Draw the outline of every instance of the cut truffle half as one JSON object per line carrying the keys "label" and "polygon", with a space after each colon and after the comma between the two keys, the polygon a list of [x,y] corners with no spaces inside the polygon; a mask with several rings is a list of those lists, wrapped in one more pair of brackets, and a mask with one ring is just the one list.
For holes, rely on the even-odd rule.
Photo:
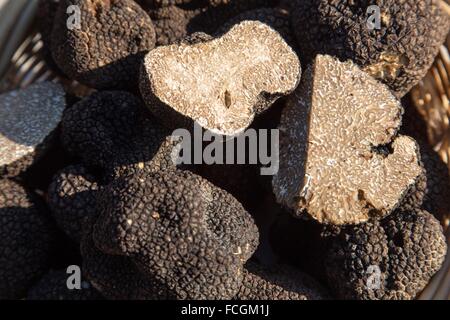
{"label": "cut truffle half", "polygon": [[49,82],[45,82],[32,85],[26,89],[13,91],[0,95],[0,176],[7,177],[14,177],[25,171],[48,151],[55,140],[56,135],[55,130],[57,129],[62,118],[63,112],[66,106],[66,98],[64,89],[61,85]]}
{"label": "cut truffle half", "polygon": [[330,56],[319,55],[308,69],[299,88],[291,98],[283,112],[280,128],[280,170],[273,178],[273,187],[278,202],[290,208],[297,214],[307,211],[313,218],[323,223],[344,224],[359,223],[365,221],[370,217],[382,217],[392,212],[415,184],[422,171],[417,143],[410,137],[396,135],[400,125],[403,110],[400,103],[390,92],[387,87],[366,74],[350,61],[342,62]]}
{"label": "cut truffle half", "polygon": [[[133,0],[110,0],[106,1],[94,0],[62,0],[57,11],[52,33],[51,46],[52,55],[59,68],[70,78],[90,87],[98,89],[134,89],[137,85],[140,65],[145,54],[155,46],[155,33],[150,16]],[[79,10],[80,15],[77,20],[76,15],[67,13],[69,6],[76,6]],[[79,22],[79,26],[75,23],[70,26],[70,22]]]}
{"label": "cut truffle half", "polygon": [[218,38],[208,40],[186,41],[168,46],[156,48],[146,56],[140,83],[141,91],[148,106],[153,113],[172,127],[177,126],[191,127],[192,122],[196,122],[206,129],[218,134],[233,135],[240,133],[250,125],[255,116],[268,108],[279,97],[291,93],[299,83],[301,67],[297,56],[278,33],[263,23],[254,21],[244,21],[230,29],[227,33]]}

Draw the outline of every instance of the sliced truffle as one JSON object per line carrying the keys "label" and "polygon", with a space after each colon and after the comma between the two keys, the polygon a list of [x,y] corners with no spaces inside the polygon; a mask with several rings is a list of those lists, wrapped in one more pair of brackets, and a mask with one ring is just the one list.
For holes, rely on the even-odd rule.
{"label": "sliced truffle", "polygon": [[81,283],[81,289],[69,289],[67,285],[67,281],[70,274],[67,274],[65,270],[52,270],[45,275],[29,290],[27,298],[29,300],[75,300],[79,301],[86,300],[101,300],[103,299],[101,295],[88,281],[84,280]]}
{"label": "sliced truffle", "polygon": [[308,275],[291,267],[284,265],[277,265],[270,267],[264,267],[254,262],[248,262],[245,267],[243,283],[238,293],[235,298],[239,300],[321,300],[326,299],[328,295],[321,285]]}
{"label": "sliced truffle", "polygon": [[88,216],[95,214],[96,206],[96,194],[98,187],[95,177],[84,167],[80,165],[74,165],[61,170],[53,179],[48,191],[48,203],[52,213],[59,227],[74,241],[80,242],[82,230],[83,220]]}
{"label": "sliced truffle", "polygon": [[[90,87],[98,89],[132,89],[137,86],[140,65],[145,54],[155,46],[155,32],[150,18],[144,10],[135,2],[131,0],[112,0],[108,1],[90,0],[62,0],[57,12],[51,41],[52,55],[59,68],[70,78],[78,81]],[[67,12],[68,6],[77,6],[81,14],[78,21]],[[68,27],[69,18],[73,18],[79,25]]]}
{"label": "sliced truffle", "polygon": [[[402,97],[425,76],[447,35],[450,27],[450,17],[438,3],[442,1],[428,0],[419,1],[415,0],[398,1],[394,0],[360,1],[320,0],[295,0],[292,6],[293,27],[296,35],[299,48],[307,61],[315,58],[315,54],[330,54],[344,60],[350,59],[378,79],[387,84],[397,97]],[[379,26],[370,24],[374,22],[379,22]]]}
{"label": "sliced truffle", "polygon": [[260,8],[244,12],[234,17],[219,28],[218,32],[223,33],[230,29],[234,25],[246,20],[253,21],[259,21],[269,26],[275,30],[280,33],[283,38],[291,47],[295,49],[296,45],[295,37],[293,35],[290,22],[290,15],[288,10],[282,8],[276,7],[278,8]]}
{"label": "sliced truffle", "polygon": [[26,89],[13,91],[0,95],[0,177],[14,177],[22,173],[27,170],[41,158],[42,158],[54,143],[57,136],[56,131],[62,118],[63,112],[66,106],[66,99],[64,89],[60,85],[49,82],[45,82],[32,85]]}
{"label": "sliced truffle", "polygon": [[94,224],[93,239],[96,247],[108,255],[123,256],[129,257],[145,277],[161,283],[153,290],[166,291],[166,295],[180,299],[229,299],[237,293],[243,276],[243,265],[255,251],[258,243],[258,231],[251,217],[237,200],[221,189],[188,171],[167,170],[149,174],[141,172],[133,176],[119,178],[100,192],[98,200],[99,214]]}
{"label": "sliced truffle", "polygon": [[118,91],[104,91],[95,93],[76,104],[64,113],[62,124],[62,140],[67,149],[72,153],[79,156],[85,165],[102,168],[105,176],[112,177],[119,175],[123,175],[140,170],[152,171],[174,166],[171,156],[171,152],[174,145],[168,131],[157,123],[139,99],[130,93]]}
{"label": "sliced truffle", "polygon": [[266,110],[276,99],[293,91],[299,82],[301,68],[297,56],[278,33],[263,23],[252,21],[245,21],[235,26],[221,37],[207,41],[199,41],[192,44],[188,42],[157,48],[149,53],[145,59],[145,65],[142,69],[140,87],[146,102],[152,112],[170,126],[184,126],[190,128],[193,121],[214,132],[226,135],[233,135],[241,132],[249,126],[256,115]]}
{"label": "sliced truffle", "polygon": [[28,289],[49,267],[50,259],[54,245],[54,228],[46,214],[44,205],[37,196],[28,192],[20,185],[10,180],[2,179],[0,184],[0,299],[16,299],[24,297]]}
{"label": "sliced truffle", "polygon": [[380,221],[372,220],[357,226],[344,227],[338,237],[333,242],[327,256],[326,267],[328,281],[340,299],[414,299],[428,283],[431,278],[440,268],[445,257],[447,247],[442,228],[437,220],[429,212],[419,210],[414,212],[397,212]]}
{"label": "sliced truffle", "polygon": [[384,85],[379,83],[360,69],[350,61],[343,63],[332,57],[319,55],[305,73],[301,84],[283,112],[280,128],[280,168],[273,180],[273,188],[278,202],[291,209],[298,215],[307,210],[308,214],[320,222],[338,224],[360,223],[372,217],[382,217],[392,212],[416,182],[421,172],[420,159],[418,145],[413,139],[406,136],[396,136],[401,120],[403,110],[400,104]]}

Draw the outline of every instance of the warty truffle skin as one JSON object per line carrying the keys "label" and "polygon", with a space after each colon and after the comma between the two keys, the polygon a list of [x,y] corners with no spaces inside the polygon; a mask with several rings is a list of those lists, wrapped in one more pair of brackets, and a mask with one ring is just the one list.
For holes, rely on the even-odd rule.
{"label": "warty truffle skin", "polygon": [[305,213],[322,223],[330,223],[339,225],[360,223],[366,221],[371,217],[383,217],[394,211],[410,189],[416,182],[422,171],[420,164],[419,147],[413,138],[397,135],[400,126],[403,109],[399,102],[386,87],[361,70],[350,61],[342,62],[331,56],[319,55],[303,75],[302,82],[296,91],[289,99],[287,106],[283,111],[280,127],[280,167],[272,182],[274,192],[279,203],[288,208],[297,216]]}
{"label": "warty truffle skin", "polygon": [[44,82],[31,85],[26,89],[11,91],[0,95],[0,177],[5,177],[10,178],[18,176],[26,171],[47,153],[50,148],[55,144],[58,133],[59,126],[66,104],[66,96],[62,86],[51,82]]}
{"label": "warty truffle skin", "polygon": [[130,93],[121,91],[105,91],[95,93],[79,102],[64,112],[62,123],[62,141],[68,151],[81,158],[83,164],[89,167],[96,167],[101,169],[104,179],[108,181],[119,175],[125,175],[139,170],[152,171],[174,166],[171,156],[171,152],[174,145],[168,131],[154,119],[139,99]]}
{"label": "warty truffle skin", "polygon": [[322,288],[320,284],[308,275],[289,266],[283,265],[276,265],[269,267],[265,267],[255,262],[250,261],[245,265],[244,277],[242,285],[235,299],[240,300],[322,300],[328,297],[326,291]]}
{"label": "warty truffle skin", "polygon": [[83,220],[88,216],[95,214],[96,206],[96,193],[99,187],[94,176],[82,165],[73,165],[63,169],[55,175],[48,189],[47,202],[54,218],[60,228],[74,241],[79,243],[81,239]]}
{"label": "warty truffle skin", "polygon": [[[137,86],[140,65],[146,52],[155,47],[155,32],[150,18],[144,10],[135,2],[131,0],[112,0],[108,1],[88,0],[62,0],[57,12],[53,29],[51,44],[52,55],[59,68],[70,78],[78,81],[83,84],[96,89],[132,89]],[[69,16],[66,12],[67,8],[72,5],[77,6],[81,10],[80,27],[68,28],[67,24]]]}
{"label": "warty truffle skin", "polygon": [[[297,38],[298,46],[306,60],[312,60],[316,54],[327,54],[336,56],[343,61],[350,59],[378,79],[387,84],[397,97],[402,97],[425,76],[446,37],[450,27],[450,18],[436,0],[410,0],[402,1],[394,0],[356,1],[326,0],[295,0],[292,6],[292,19],[294,32]],[[368,19],[374,12],[367,13],[368,7],[374,4],[380,8],[380,30],[368,28]]]}
{"label": "warty truffle skin", "polygon": [[222,25],[234,17],[248,10],[252,10],[265,7],[270,7],[276,4],[276,1],[268,0],[226,0],[210,1],[207,0],[203,1],[192,1],[188,4],[172,3],[161,6],[155,5],[151,5],[147,10],[154,24],[156,36],[156,46],[173,44],[194,33],[199,32],[203,32],[211,35],[216,34]]}
{"label": "warty truffle skin", "polygon": [[242,21],[220,37],[209,40],[206,36],[198,37],[196,41],[183,41],[177,44],[156,48],[147,55],[141,73],[140,89],[148,108],[168,126],[192,128],[193,123],[200,124],[204,128],[218,134],[230,136],[241,133],[250,125],[256,115],[263,113],[280,97],[290,93],[297,87],[301,74],[301,67],[297,56],[276,31],[261,22],[253,21]]}
{"label": "warty truffle skin", "polygon": [[97,300],[101,300],[103,299],[101,295],[88,281],[82,280],[81,285],[81,289],[68,289],[67,285],[67,281],[70,275],[64,270],[51,270],[38,281],[28,292],[27,299],[30,300],[70,300],[74,301]]}
{"label": "warty truffle skin", "polygon": [[28,192],[20,185],[10,180],[2,179],[0,183],[0,293],[0,299],[16,299],[24,297],[28,289],[48,268],[54,244],[54,228],[46,213],[44,205],[37,196]]}
{"label": "warty truffle skin", "polygon": [[135,175],[117,179],[99,193],[98,204],[99,211],[93,227],[93,242],[104,254],[129,257],[146,279],[153,279],[155,292],[166,292],[165,296],[173,297],[177,299],[230,299],[237,293],[243,277],[243,265],[254,252],[258,244],[258,231],[251,217],[237,200],[227,193],[202,178],[187,171],[173,170],[167,170],[149,174],[140,172]]}
{"label": "warty truffle skin", "polygon": [[[430,279],[440,268],[444,260],[447,248],[446,241],[440,224],[430,213],[420,210],[410,212],[402,212],[398,211],[380,221],[374,220],[355,226],[344,227],[338,237],[332,241],[332,245],[327,255],[325,266],[329,283],[338,297],[342,299],[414,299],[428,283]],[[373,266],[378,267],[380,272],[379,283],[379,290],[375,287],[369,288],[367,284],[375,270]],[[371,283],[376,285],[376,281]],[[372,270],[368,269],[372,266]]]}

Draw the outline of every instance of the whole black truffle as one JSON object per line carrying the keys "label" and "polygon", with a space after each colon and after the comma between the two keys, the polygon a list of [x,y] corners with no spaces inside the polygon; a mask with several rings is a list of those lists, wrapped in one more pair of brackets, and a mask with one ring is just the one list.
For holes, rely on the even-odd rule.
{"label": "whole black truffle", "polygon": [[[135,175],[119,178],[100,191],[98,201],[99,211],[93,225],[92,244],[103,253],[113,257],[103,259],[119,261],[126,257],[135,265],[141,276],[154,282],[152,290],[155,296],[165,296],[181,299],[229,299],[237,293],[243,277],[243,265],[251,256],[258,244],[258,231],[252,219],[239,202],[226,192],[188,171],[167,170],[149,174],[140,172]],[[88,244],[83,244],[84,251],[89,250]],[[94,273],[87,268],[87,275]]]}
{"label": "whole black truffle", "polygon": [[[304,58],[309,61],[319,54],[326,54],[333,55],[344,61],[350,59],[378,79],[387,84],[397,97],[402,97],[425,76],[447,35],[450,25],[450,18],[437,1],[433,0],[408,0],[404,1],[390,0],[370,0],[351,1],[329,0],[294,0],[292,6],[293,29],[296,36],[299,48]],[[370,6],[377,6],[380,11],[379,21],[380,25],[373,28],[370,24],[372,15],[376,15],[376,11],[370,11]]]}
{"label": "whole black truffle", "polygon": [[128,92],[114,91],[103,91],[91,95],[65,111],[62,122],[62,140],[66,148],[72,153],[80,157],[85,165],[101,168],[106,180],[140,170],[153,171],[174,166],[171,156],[171,152],[174,145],[167,130],[160,125],[149,113],[138,98]]}
{"label": "whole black truffle", "polygon": [[98,185],[96,181],[96,177],[89,173],[85,167],[80,165],[74,165],[61,170],[53,179],[48,191],[48,203],[52,213],[59,227],[74,241],[80,242],[82,232],[83,220],[88,216],[95,214],[96,204],[96,192],[98,189]]}
{"label": "whole black truffle", "polygon": [[325,262],[328,282],[333,288],[338,297],[342,299],[414,299],[427,284],[432,276],[439,270],[445,257],[447,246],[441,225],[432,215],[425,211],[418,210],[411,212],[396,212],[380,221],[374,220],[355,226],[344,227],[339,235],[333,240]]}
{"label": "whole black truffle", "polygon": [[[139,68],[145,54],[155,46],[155,32],[150,18],[144,10],[135,2],[131,0],[112,0],[108,1],[94,0],[62,0],[60,4],[56,15],[51,42],[52,55],[59,68],[70,78],[78,81],[90,87],[98,89],[120,89],[133,88],[137,85]],[[78,21],[75,13],[67,14],[68,6],[77,6],[81,14]],[[72,20],[80,24],[68,27],[68,23]]]}
{"label": "whole black truffle", "polygon": [[0,299],[16,299],[24,297],[28,289],[47,269],[50,263],[50,259],[54,245],[54,227],[47,215],[45,206],[37,196],[27,191],[17,183],[3,178],[0,182],[0,293]]}
{"label": "whole black truffle", "polygon": [[154,1],[147,10],[155,26],[156,40],[156,45],[167,45],[175,43],[192,34],[198,32],[203,32],[209,34],[215,34],[221,26],[234,17],[246,11],[264,7],[269,7],[276,4],[276,1],[270,0],[220,0],[178,1]]}

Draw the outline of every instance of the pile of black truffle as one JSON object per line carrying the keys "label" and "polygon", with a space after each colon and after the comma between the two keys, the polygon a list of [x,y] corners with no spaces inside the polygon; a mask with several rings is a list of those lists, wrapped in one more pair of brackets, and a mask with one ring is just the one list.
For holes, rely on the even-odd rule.
{"label": "pile of black truffle", "polygon": [[[0,94],[0,299],[15,299],[415,299],[441,267],[448,249],[440,221],[450,214],[450,181],[447,167],[427,143],[424,126],[404,97],[428,72],[450,29],[450,13],[443,0],[379,0],[367,1],[309,0],[40,0],[38,18],[47,64],[62,78],[70,79],[88,88],[90,95],[78,97],[70,88],[54,82],[38,82],[25,89]],[[179,142],[171,136],[174,129],[193,130],[194,124],[230,140],[249,129],[279,129],[279,169],[274,176],[260,176],[260,165],[240,164],[176,164],[173,153]],[[79,266],[82,273],[82,288],[68,288],[66,267]],[[367,19],[380,20],[371,26]]]}

